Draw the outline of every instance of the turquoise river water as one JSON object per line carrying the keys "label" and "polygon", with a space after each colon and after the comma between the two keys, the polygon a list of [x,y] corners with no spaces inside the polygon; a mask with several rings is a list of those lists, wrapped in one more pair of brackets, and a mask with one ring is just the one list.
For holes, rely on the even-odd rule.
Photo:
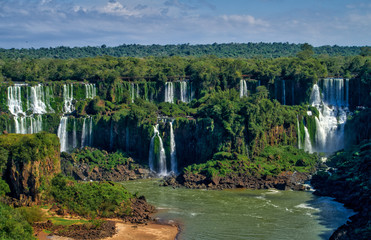
{"label": "turquoise river water", "polygon": [[350,210],[344,208],[342,204],[338,203],[327,197],[318,197],[309,192],[266,190],[226,190],[220,191],[187,189],[183,188],[159,187],[159,180],[140,180],[122,183],[125,187],[133,193],[137,192],[145,196],[148,202],[156,206],[158,212],[153,216],[165,221],[174,221],[180,223],[182,229],[179,238],[184,240],[223,239],[275,239],[296,239],[305,240],[328,239],[335,229],[346,222],[347,218],[354,213]]}

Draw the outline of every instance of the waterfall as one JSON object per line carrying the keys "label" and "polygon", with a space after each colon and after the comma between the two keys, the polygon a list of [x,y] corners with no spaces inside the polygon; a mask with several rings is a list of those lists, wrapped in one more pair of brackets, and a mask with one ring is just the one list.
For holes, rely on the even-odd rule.
{"label": "waterfall", "polygon": [[313,153],[312,145],[311,142],[309,133],[307,128],[306,126],[304,127],[305,133],[305,138],[304,149],[306,152]]}
{"label": "waterfall", "polygon": [[183,103],[184,102],[188,103],[189,101],[188,85],[186,81],[182,81],[181,83],[180,81],[180,99]]}
{"label": "waterfall", "polygon": [[8,108],[12,115],[16,115],[14,116],[21,115],[25,115],[25,113],[23,111],[21,93],[21,86],[24,86],[24,84],[16,84],[13,86],[9,86],[7,89],[7,102]]}
{"label": "waterfall", "polygon": [[140,93],[139,84],[136,84],[136,98],[140,98]]}
{"label": "waterfall", "polygon": [[[13,116],[14,122],[14,132],[22,134],[31,134],[36,133],[42,131],[42,118],[41,114],[47,113],[47,105],[50,103],[45,104],[45,100],[50,100],[44,98],[43,86],[40,84],[36,86],[31,87],[27,87],[27,84],[16,84],[13,86],[9,86],[7,89],[7,105],[10,112]],[[31,111],[31,115],[27,116],[23,110],[22,93],[22,86],[26,93],[25,99],[28,112]]]}
{"label": "waterfall", "polygon": [[[92,146],[93,136],[93,121],[92,117],[88,117],[86,118],[84,118],[83,123],[81,139],[81,148],[85,147],[86,146]],[[88,120],[89,122],[87,123],[87,118]]]}
{"label": "waterfall", "polygon": [[[156,172],[154,168],[156,158],[157,160],[158,158],[158,166],[159,172],[158,170],[159,175],[163,176],[167,176],[166,159],[165,151],[164,149],[162,139],[160,136],[158,129],[158,123],[154,128],[154,134],[152,138],[151,139],[149,153],[149,162],[150,170]],[[155,156],[155,138],[158,137],[159,141],[159,151],[158,156]]]}
{"label": "waterfall", "polygon": [[60,150],[62,151],[60,152],[67,152],[68,144],[68,135],[67,128],[68,118],[64,116],[63,116],[60,121],[57,134],[60,140],[61,146]]}
{"label": "waterfall", "polygon": [[32,111],[37,114],[44,114],[48,112],[48,107],[50,111],[54,111],[51,109],[50,102],[50,98],[49,87],[45,87],[45,91],[44,92],[44,87],[40,84],[38,84],[38,85],[30,87],[30,103],[28,104]]}
{"label": "waterfall", "polygon": [[241,98],[248,95],[247,89],[247,85],[246,80],[242,80],[241,78],[240,83],[240,96]]}
{"label": "waterfall", "polygon": [[96,95],[96,85],[94,84],[85,84],[85,94],[86,92],[85,97],[88,99],[93,99]]}
{"label": "waterfall", "polygon": [[171,82],[166,82],[165,85],[165,102],[174,103],[174,92],[173,83]]}
{"label": "waterfall", "polygon": [[282,97],[282,101],[283,105],[286,105],[286,93],[285,84],[285,80],[282,80],[282,88],[283,92]]}
{"label": "waterfall", "polygon": [[321,95],[319,86],[316,83],[313,87],[311,95],[311,104],[319,110],[319,117],[315,119],[316,123],[316,130],[315,143],[313,147],[313,151],[320,152],[331,153],[341,149],[344,147],[344,142],[343,138],[344,134],[344,126],[347,118],[348,108],[348,97],[349,95],[347,85],[347,79],[322,79],[322,90],[323,94]]}
{"label": "waterfall", "polygon": [[64,103],[64,107],[63,111],[66,113],[72,113],[70,112],[74,111],[73,100],[73,84],[64,84],[63,87],[63,93]]}
{"label": "waterfall", "polygon": [[74,119],[73,128],[73,147],[74,149],[77,147],[77,143],[76,128],[76,119]]}
{"label": "waterfall", "polygon": [[295,105],[295,90],[294,85],[295,85],[293,80],[292,82],[291,80],[291,91],[292,101],[291,105]]}
{"label": "waterfall", "polygon": [[170,122],[170,147],[171,165],[171,171],[175,174],[177,174],[177,166],[176,149],[175,139],[174,135],[172,122]]}

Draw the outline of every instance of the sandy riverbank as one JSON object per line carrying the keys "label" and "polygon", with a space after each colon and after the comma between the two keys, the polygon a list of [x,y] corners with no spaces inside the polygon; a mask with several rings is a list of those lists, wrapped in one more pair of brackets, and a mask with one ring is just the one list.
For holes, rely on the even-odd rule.
{"label": "sandy riverbank", "polygon": [[[102,239],[103,240],[174,240],[178,233],[178,227],[175,225],[168,225],[155,223],[141,224],[136,224],[126,223],[120,220],[114,220],[116,223],[116,233],[114,236]],[[72,238],[62,237],[54,235],[55,236],[49,236],[45,232],[41,232],[37,235],[37,239],[41,240],[45,240],[49,239],[54,240],[75,240]]]}

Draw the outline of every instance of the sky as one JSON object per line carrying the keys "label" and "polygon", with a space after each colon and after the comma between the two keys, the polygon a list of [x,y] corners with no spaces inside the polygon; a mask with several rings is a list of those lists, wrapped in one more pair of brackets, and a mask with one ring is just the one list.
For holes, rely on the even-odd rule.
{"label": "sky", "polygon": [[315,46],[329,45],[352,46],[371,46],[371,0],[0,0],[0,48],[32,48],[66,46],[115,46],[126,44],[190,44],[269,42],[309,43]]}

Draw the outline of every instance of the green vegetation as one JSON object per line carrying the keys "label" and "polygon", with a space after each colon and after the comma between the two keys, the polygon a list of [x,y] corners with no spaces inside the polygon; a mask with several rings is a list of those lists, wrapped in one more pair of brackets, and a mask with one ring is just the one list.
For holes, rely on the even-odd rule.
{"label": "green vegetation", "polygon": [[32,228],[29,224],[19,212],[12,208],[0,202],[0,239],[9,240],[30,240],[35,239],[33,236],[33,232]]}
{"label": "green vegetation", "polygon": [[[140,45],[136,44],[126,45],[122,45],[115,47],[107,47],[105,44],[100,47],[76,47],[72,48],[68,47],[44,48],[36,49],[0,49],[0,58],[20,58],[24,57],[37,58],[75,58],[101,56],[106,55],[119,57],[124,56],[138,57],[155,56],[197,56],[214,55],[218,57],[235,57],[244,58],[261,57],[272,58],[288,56],[295,56],[301,49],[304,44],[276,43],[253,43],[237,43],[192,45],[188,44],[170,45]],[[333,56],[343,56],[356,55],[360,53],[368,52],[360,47],[343,47],[335,45],[331,46],[327,46],[316,47],[312,50],[318,55],[323,54]]]}
{"label": "green vegetation", "polygon": [[51,195],[57,203],[73,212],[85,217],[118,217],[131,214],[130,199],[134,197],[120,184],[109,182],[94,182],[84,183],[75,181],[59,175],[52,180],[51,189]]}
{"label": "green vegetation", "polygon": [[85,163],[89,164],[90,168],[94,168],[95,166],[100,167],[107,170],[115,169],[119,165],[128,165],[134,161],[127,157],[126,153],[120,151],[109,153],[107,151],[86,147],[82,149],[76,149],[71,155],[74,163]]}
{"label": "green vegetation", "polygon": [[51,134],[44,132],[33,134],[34,135],[29,134],[25,135],[16,134],[12,134],[0,135],[0,150],[2,154],[0,160],[0,169],[2,168],[1,164],[4,164],[4,159],[7,163],[8,159],[8,155],[15,162],[27,163],[35,161],[44,159],[48,156],[55,155],[56,148],[58,150],[60,144],[58,138],[53,134]]}
{"label": "green vegetation", "polygon": [[310,173],[314,171],[314,168],[317,162],[317,156],[304,152],[304,151],[291,146],[275,146],[277,147],[267,146],[260,155],[255,157],[250,160],[247,156],[222,152],[216,153],[213,158],[214,159],[202,164],[194,164],[189,166],[184,169],[185,173],[201,174],[211,178],[215,176],[223,177],[227,175],[232,175],[245,174],[258,177],[267,176],[276,176],[280,173],[286,171],[294,172],[294,171]]}

